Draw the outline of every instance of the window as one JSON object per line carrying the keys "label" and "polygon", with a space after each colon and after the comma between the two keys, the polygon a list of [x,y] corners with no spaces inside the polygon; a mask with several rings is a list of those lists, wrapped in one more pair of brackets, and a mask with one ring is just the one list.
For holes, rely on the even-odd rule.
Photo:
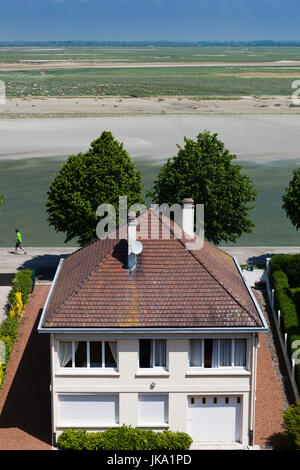
{"label": "window", "polygon": [[204,338],[202,339],[191,339],[190,342],[189,361],[190,367],[207,368],[240,367],[246,367],[246,351],[247,339],[220,339]]}
{"label": "window", "polygon": [[77,426],[99,426],[100,424],[105,425],[114,425],[118,423],[118,397],[111,395],[87,395],[70,395],[58,394],[58,415],[59,425],[64,427],[76,425]]}
{"label": "window", "polygon": [[78,342],[74,341],[59,341],[59,357],[60,367],[77,368],[106,368],[117,369],[117,341],[82,341]]}
{"label": "window", "polygon": [[168,397],[165,395],[139,395],[138,408],[138,425],[165,425],[168,421]]}
{"label": "window", "polygon": [[139,367],[143,368],[166,367],[166,340],[158,339],[153,340],[149,339],[143,339],[139,341]]}

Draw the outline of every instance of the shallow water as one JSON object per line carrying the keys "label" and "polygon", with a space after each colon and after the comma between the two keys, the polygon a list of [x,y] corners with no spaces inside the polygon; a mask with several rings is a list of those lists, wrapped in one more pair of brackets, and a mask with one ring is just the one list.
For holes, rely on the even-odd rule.
{"label": "shallow water", "polygon": [[[0,246],[12,246],[14,238],[14,229],[19,228],[23,235],[24,246],[62,246],[64,242],[64,235],[55,233],[54,229],[48,226],[45,205],[47,198],[47,190],[51,181],[66,157],[56,158],[48,158],[32,158],[13,160],[0,160],[0,188],[6,198],[0,216]],[[240,246],[271,245],[299,245],[300,235],[287,219],[282,207],[282,195],[291,178],[293,169],[297,168],[298,164],[297,160],[280,161],[256,163],[247,161],[240,162],[244,167],[246,172],[254,181],[259,193],[253,215],[256,226],[252,235],[243,235],[236,244]],[[158,163],[146,163],[144,159],[135,159],[137,169],[142,171],[145,190],[150,187],[160,167]],[[74,241],[68,245],[77,245]]]}

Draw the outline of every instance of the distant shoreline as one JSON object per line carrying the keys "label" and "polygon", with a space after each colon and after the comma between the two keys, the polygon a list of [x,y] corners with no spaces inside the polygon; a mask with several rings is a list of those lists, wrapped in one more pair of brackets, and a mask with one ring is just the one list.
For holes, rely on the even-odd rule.
{"label": "distant shoreline", "polygon": [[232,114],[270,114],[274,115],[287,114],[300,114],[300,106],[293,106],[290,96],[265,96],[255,97],[251,96],[233,97],[205,97],[198,98],[179,96],[181,97],[125,97],[119,96],[107,97],[103,96],[99,97],[38,97],[16,98],[7,98],[6,103],[0,106],[0,119],[41,118],[56,118],[101,117],[151,115],[194,115],[209,114],[213,115]]}

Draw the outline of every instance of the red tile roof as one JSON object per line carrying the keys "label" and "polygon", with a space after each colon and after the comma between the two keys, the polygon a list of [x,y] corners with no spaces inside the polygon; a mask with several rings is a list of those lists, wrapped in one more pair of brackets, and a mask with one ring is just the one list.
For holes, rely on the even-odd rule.
{"label": "red tile roof", "polygon": [[[126,268],[128,246],[127,240],[119,238],[115,239],[98,240],[78,250],[64,260],[45,313],[43,327],[72,328],[95,328],[154,327],[261,327],[262,323],[255,305],[231,256],[206,241],[201,249],[190,251],[185,247],[185,237],[177,239],[179,227],[168,219],[150,209],[138,218],[138,237],[143,245],[143,253],[137,256],[137,267],[131,271]],[[157,222],[155,231],[158,239],[149,239],[147,235],[149,230],[151,217]],[[171,229],[170,239],[164,239],[162,233],[170,223]]]}

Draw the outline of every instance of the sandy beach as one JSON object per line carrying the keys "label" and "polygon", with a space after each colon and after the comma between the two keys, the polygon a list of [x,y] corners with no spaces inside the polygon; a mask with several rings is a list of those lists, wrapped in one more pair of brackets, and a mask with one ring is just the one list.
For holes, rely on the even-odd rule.
{"label": "sandy beach", "polygon": [[124,97],[75,97],[71,98],[47,97],[34,97],[30,96],[25,98],[7,98],[5,104],[0,104],[0,118],[60,117],[117,116],[135,115],[186,114],[194,115],[203,114],[294,114],[300,114],[300,106],[293,106],[290,96],[263,97],[243,96],[239,98],[213,99],[202,99],[183,97],[146,97],[142,98]]}
{"label": "sandy beach", "polygon": [[147,164],[159,164],[178,152],[175,144],[184,145],[184,136],[195,138],[198,133],[207,130],[218,133],[220,138],[231,152],[237,155],[238,160],[244,161],[261,162],[295,160],[295,164],[299,164],[300,159],[299,146],[299,119],[298,115],[276,114],[269,115],[255,114],[245,114],[241,115],[227,114],[165,115],[156,116],[110,116],[78,118],[60,118],[4,119],[0,120],[0,139],[1,143],[0,160],[9,160],[50,157],[65,159],[68,154],[87,151],[91,141],[100,136],[103,130],[110,130],[119,141],[123,142],[125,147],[132,157]]}
{"label": "sandy beach", "polygon": [[221,62],[166,62],[162,61],[158,62],[134,62],[130,61],[122,62],[118,61],[114,62],[110,61],[108,62],[96,60],[94,61],[84,61],[76,60],[72,61],[52,59],[38,59],[32,60],[21,60],[17,62],[0,63],[0,70],[7,71],[38,70],[42,69],[65,68],[67,69],[72,68],[149,68],[172,67],[256,67],[271,67],[294,66],[300,66],[300,61],[290,60],[285,60],[262,62]]}

